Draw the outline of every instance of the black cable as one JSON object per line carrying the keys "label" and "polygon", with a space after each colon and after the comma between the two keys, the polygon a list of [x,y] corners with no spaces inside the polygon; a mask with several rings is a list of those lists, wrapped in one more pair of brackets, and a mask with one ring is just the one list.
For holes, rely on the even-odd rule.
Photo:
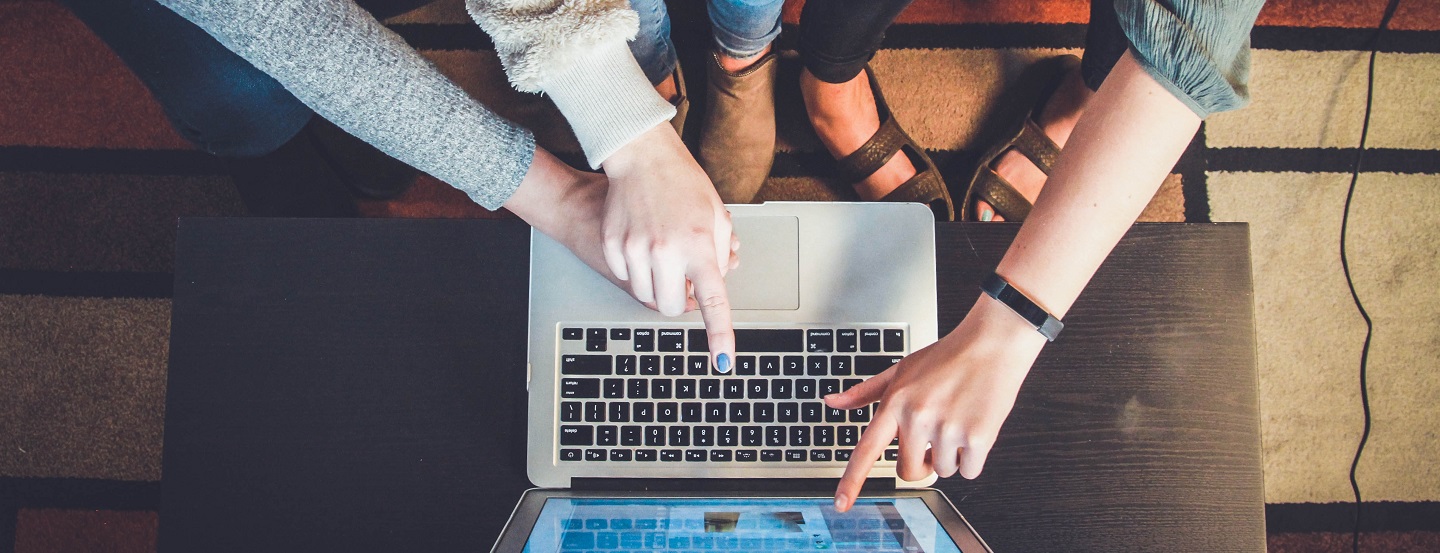
{"label": "black cable", "polygon": [[1340,254],[1342,267],[1353,302],[1364,320],[1367,329],[1359,365],[1359,382],[1364,422],[1363,430],[1349,472],[1349,478],[1355,501],[1355,518],[1352,536],[1352,552],[1359,553],[1359,547],[1362,501],[1361,493],[1356,476],[1358,465],[1372,427],[1372,418],[1368,395],[1367,374],[1368,353],[1373,333],[1373,324],[1356,291],[1349,266],[1346,245],[1346,237],[1352,202],[1363,160],[1372,107],[1375,63],[1379,48],[1379,39],[1387,28],[1399,4],[1399,0],[1389,0],[1377,31],[1371,39],[1367,81],[1367,90],[1362,131],[1345,202],[1340,235]]}

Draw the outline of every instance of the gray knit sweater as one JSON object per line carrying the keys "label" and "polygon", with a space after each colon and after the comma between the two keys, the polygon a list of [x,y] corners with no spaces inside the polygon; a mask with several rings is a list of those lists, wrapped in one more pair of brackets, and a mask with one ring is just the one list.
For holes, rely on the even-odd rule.
{"label": "gray knit sweater", "polygon": [[[528,170],[535,148],[533,135],[490,111],[456,86],[402,40],[350,0],[158,0],[208,32],[220,42],[274,78],[320,115],[392,156],[461,189],[482,206],[495,210],[511,196]],[[468,9],[494,41],[512,83],[521,90],[547,93],[566,116],[593,167],[645,130],[671,118],[675,109],[657,95],[629,52],[626,41],[633,37],[639,22],[625,0],[469,0]]]}

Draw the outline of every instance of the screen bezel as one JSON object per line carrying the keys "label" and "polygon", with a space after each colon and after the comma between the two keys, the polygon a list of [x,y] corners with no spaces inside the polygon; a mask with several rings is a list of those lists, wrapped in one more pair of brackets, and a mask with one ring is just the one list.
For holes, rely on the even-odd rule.
{"label": "screen bezel", "polygon": [[[652,499],[656,498],[775,499],[832,499],[828,494],[810,492],[769,492],[761,494],[746,492],[656,491],[617,492],[611,491],[583,491],[534,488],[524,493],[492,549],[492,553],[521,553],[547,500],[553,498],[637,498]],[[903,498],[920,498],[948,535],[962,551],[993,553],[990,549],[948,499],[938,490],[926,488],[861,494],[866,499]]]}

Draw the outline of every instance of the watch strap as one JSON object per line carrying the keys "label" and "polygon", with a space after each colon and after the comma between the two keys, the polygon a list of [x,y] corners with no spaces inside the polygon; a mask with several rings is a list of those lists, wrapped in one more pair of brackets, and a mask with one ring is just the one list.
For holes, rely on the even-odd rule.
{"label": "watch strap", "polygon": [[1032,325],[1048,341],[1053,342],[1064,327],[1063,323],[1011,285],[1001,276],[992,272],[982,281],[980,288],[988,295],[1005,305]]}

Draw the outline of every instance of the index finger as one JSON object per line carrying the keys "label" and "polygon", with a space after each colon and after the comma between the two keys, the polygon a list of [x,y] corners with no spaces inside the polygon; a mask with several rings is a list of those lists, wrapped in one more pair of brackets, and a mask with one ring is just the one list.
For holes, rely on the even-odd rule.
{"label": "index finger", "polygon": [[897,421],[884,411],[878,413],[862,435],[854,450],[839,483],[835,497],[835,509],[842,512],[848,511],[858,496],[868,474],[884,450],[896,436],[898,429]]}
{"label": "index finger", "polygon": [[712,356],[711,361],[720,373],[729,373],[733,367],[735,342],[730,306],[725,282],[719,271],[719,267],[703,261],[695,261],[699,266],[692,266],[690,278],[694,286],[694,294],[706,328],[709,348]]}

